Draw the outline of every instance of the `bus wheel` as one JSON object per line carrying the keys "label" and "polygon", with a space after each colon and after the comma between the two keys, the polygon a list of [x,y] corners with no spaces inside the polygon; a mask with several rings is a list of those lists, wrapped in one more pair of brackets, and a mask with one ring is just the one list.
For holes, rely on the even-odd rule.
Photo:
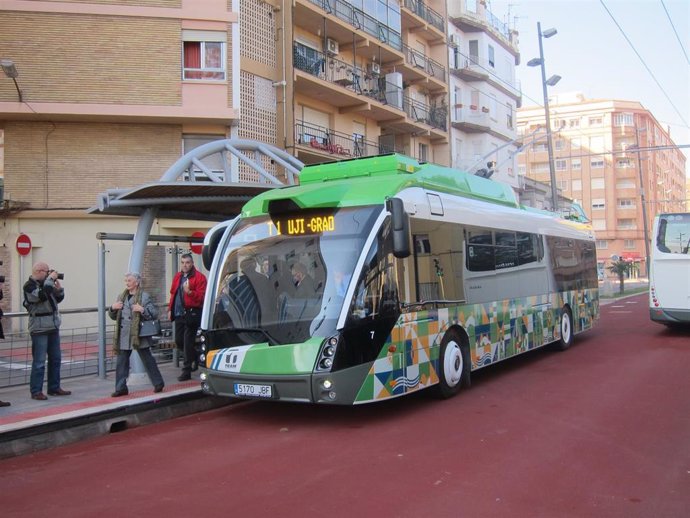
{"label": "bus wheel", "polygon": [[559,341],[555,344],[557,350],[563,351],[567,349],[572,345],[573,341],[572,312],[567,306],[564,306],[561,311],[560,332],[561,336]]}
{"label": "bus wheel", "polygon": [[470,387],[470,371],[471,367],[469,351],[468,347],[457,331],[451,330],[445,335],[441,344],[439,360],[439,374],[438,395],[444,399],[451,397],[457,393],[461,386]]}

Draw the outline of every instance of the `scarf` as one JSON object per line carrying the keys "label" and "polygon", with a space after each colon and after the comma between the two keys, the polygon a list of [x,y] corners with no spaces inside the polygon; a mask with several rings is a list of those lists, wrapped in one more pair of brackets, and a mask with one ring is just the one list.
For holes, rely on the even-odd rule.
{"label": "scarf", "polygon": [[[133,349],[138,350],[140,345],[139,334],[139,330],[141,317],[141,313],[137,312],[132,312],[132,317],[130,329],[130,343]],[[119,310],[117,316],[113,339],[113,350],[116,355],[120,352],[120,338],[122,314],[122,310]],[[139,288],[136,293],[132,295],[131,304],[132,305],[141,303],[141,291]],[[128,290],[126,288],[119,298],[124,303],[130,295]]]}

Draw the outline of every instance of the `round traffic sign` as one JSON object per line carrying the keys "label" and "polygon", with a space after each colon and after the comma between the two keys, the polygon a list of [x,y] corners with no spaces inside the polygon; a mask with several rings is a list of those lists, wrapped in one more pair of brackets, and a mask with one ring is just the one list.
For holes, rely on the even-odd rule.
{"label": "round traffic sign", "polygon": [[[197,254],[201,254],[202,252],[203,247],[203,243],[190,243],[190,246],[193,253]],[[202,240],[205,236],[204,232],[196,231],[192,233],[191,237],[196,238],[202,238]]]}
{"label": "round traffic sign", "polygon": [[31,252],[31,238],[25,234],[19,234],[17,237],[17,242],[15,246],[17,247],[17,252],[21,255],[29,255],[29,252]]}
{"label": "round traffic sign", "polygon": [[28,235],[22,233],[17,237],[16,244],[16,249],[18,253],[22,256],[26,256],[30,253],[32,248],[32,244],[31,240]]}

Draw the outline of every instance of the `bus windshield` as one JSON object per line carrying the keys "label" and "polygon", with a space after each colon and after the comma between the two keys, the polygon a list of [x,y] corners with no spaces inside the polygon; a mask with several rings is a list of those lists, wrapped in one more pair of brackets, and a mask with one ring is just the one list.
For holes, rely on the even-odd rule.
{"label": "bus windshield", "polygon": [[660,216],[658,231],[656,238],[656,244],[658,250],[665,253],[684,254],[688,254],[690,246],[690,214],[665,214]]}
{"label": "bus windshield", "polygon": [[223,264],[214,287],[211,329],[221,331],[228,346],[267,342],[271,345],[291,344],[304,341],[314,336],[327,337],[335,332],[336,325],[356,263],[382,207],[336,208],[298,211],[282,214],[261,216],[240,221],[223,253]]}

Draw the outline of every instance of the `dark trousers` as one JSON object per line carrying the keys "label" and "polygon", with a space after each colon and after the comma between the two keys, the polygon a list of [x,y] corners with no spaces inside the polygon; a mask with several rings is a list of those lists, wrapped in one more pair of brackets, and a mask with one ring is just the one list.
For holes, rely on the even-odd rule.
{"label": "dark trousers", "polygon": [[175,340],[178,350],[182,351],[184,355],[183,371],[187,372],[191,372],[192,367],[192,363],[196,361],[196,351],[195,344],[197,331],[200,325],[200,320],[193,318],[186,318],[189,316],[175,317],[174,324]]}
{"label": "dark trousers", "polygon": [[60,338],[59,331],[55,330],[54,332],[31,335],[32,345],[32,365],[30,377],[30,391],[32,395],[42,392],[46,367],[46,356],[48,360],[48,379],[47,386],[48,392],[54,392],[60,389],[60,375],[61,359]]}
{"label": "dark trousers", "polygon": [[[127,389],[127,378],[129,374],[130,366],[130,357],[132,350],[122,350],[117,354],[116,371],[116,383],[115,390],[120,391]],[[153,356],[149,347],[141,348],[137,351],[139,354],[146,371],[151,382],[154,387],[159,386],[164,384],[162,376],[157,366],[156,360]]]}

